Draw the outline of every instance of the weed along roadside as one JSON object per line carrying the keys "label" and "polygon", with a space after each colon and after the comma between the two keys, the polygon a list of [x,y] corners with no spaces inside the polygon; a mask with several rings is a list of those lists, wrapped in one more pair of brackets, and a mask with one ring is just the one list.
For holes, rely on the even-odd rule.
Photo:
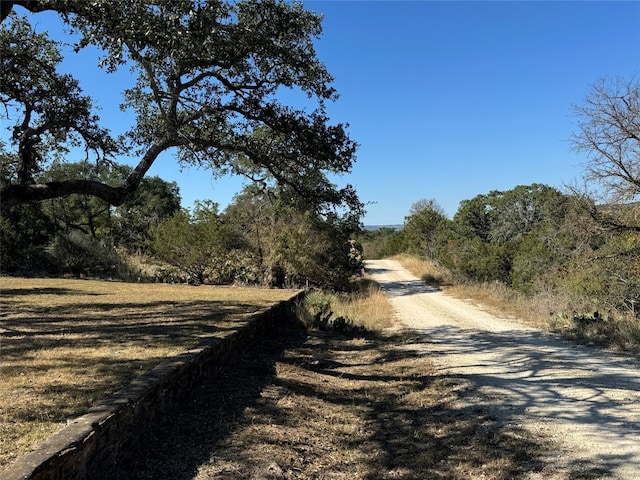
{"label": "weed along roadside", "polygon": [[[0,363],[3,372],[1,442],[2,458],[10,458],[12,450],[48,419],[54,433],[27,450],[32,450],[0,466],[0,477],[4,480],[70,478],[91,478],[90,472],[96,472],[114,463],[120,453],[143,441],[155,421],[182,406],[202,382],[264,337],[274,325],[294,316],[294,306],[303,291],[228,289],[136,285],[137,292],[126,292],[130,285],[110,282],[34,279],[10,279],[2,277],[2,308],[6,312],[0,327],[3,348]],[[83,391],[82,379],[86,380],[85,397],[72,407],[66,403],[69,395]],[[89,384],[103,373],[112,384]],[[109,388],[116,391],[88,404],[93,397]],[[140,353],[155,346],[159,349],[145,360]],[[93,344],[93,352],[106,349],[91,359],[88,352]],[[70,363],[79,369],[71,380]],[[84,414],[65,416],[69,411],[81,412],[84,407]],[[31,375],[36,375],[24,384],[18,383]],[[132,356],[125,361],[118,358],[127,356],[127,349]],[[38,383],[49,380],[49,386]],[[146,298],[135,303],[133,298]]]}

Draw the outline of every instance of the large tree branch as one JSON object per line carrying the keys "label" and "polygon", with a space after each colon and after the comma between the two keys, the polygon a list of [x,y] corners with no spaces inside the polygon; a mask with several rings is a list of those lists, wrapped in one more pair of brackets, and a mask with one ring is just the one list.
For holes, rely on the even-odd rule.
{"label": "large tree branch", "polygon": [[39,201],[67,196],[73,194],[82,194],[91,195],[101,199],[113,205],[119,205],[124,202],[129,192],[127,188],[123,187],[112,187],[97,181],[81,179],[33,184],[14,184],[3,187],[0,191],[0,212],[7,210],[19,204],[35,201]]}
{"label": "large tree branch", "polygon": [[160,154],[169,147],[177,145],[173,141],[167,139],[151,147],[125,180],[121,186],[115,187],[93,180],[79,179],[73,179],[62,181],[27,184],[13,184],[3,187],[0,191],[0,212],[3,212],[17,205],[34,201],[39,201],[67,196],[73,194],[81,194],[94,196],[103,200],[114,206],[120,205],[130,197],[139,186],[146,173]]}
{"label": "large tree branch", "polygon": [[15,5],[21,6],[31,12],[34,13],[50,10],[56,11],[63,14],[76,13],[83,2],[66,1],[58,2],[44,2],[37,0],[2,0],[0,3],[0,22],[4,20],[10,13]]}
{"label": "large tree branch", "polygon": [[[179,146],[179,160],[187,164],[204,163],[218,173],[236,169],[242,174],[244,157],[253,161],[258,172],[269,171],[278,182],[293,186],[302,195],[332,202],[340,196],[326,180],[324,172],[347,172],[352,163],[356,146],[347,136],[341,125],[329,128],[323,100],[335,98],[327,84],[332,79],[315,56],[311,38],[320,34],[320,18],[298,6],[282,2],[169,2],[166,9],[143,0],[123,2],[86,2],[74,0],[2,0],[3,15],[7,16],[15,4],[32,11],[55,10],[83,36],[77,48],[91,44],[105,52],[104,66],[110,71],[123,64],[135,67],[139,77],[134,87],[127,90],[125,99],[138,114],[137,123],[130,132],[134,143],[146,145],[157,141],[121,186],[114,187],[80,178],[54,183],[6,186],[1,192],[1,209],[32,200],[42,200],[76,193],[93,195],[112,204],[119,204],[136,189],[159,153],[172,146]],[[279,86],[297,87],[319,101],[319,108],[311,114],[282,105],[272,95]],[[71,141],[62,134],[54,139],[62,146]],[[43,95],[45,105],[51,97]]]}
{"label": "large tree branch", "polygon": [[173,146],[178,146],[177,142],[166,137],[164,140],[152,146],[128,176],[124,183],[124,189],[128,192],[132,193],[136,189],[137,189],[146,173],[160,154],[167,149]]}

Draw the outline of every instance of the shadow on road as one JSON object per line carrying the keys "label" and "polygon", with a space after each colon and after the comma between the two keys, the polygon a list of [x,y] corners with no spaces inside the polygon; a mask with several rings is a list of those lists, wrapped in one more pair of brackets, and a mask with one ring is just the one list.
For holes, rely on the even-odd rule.
{"label": "shadow on road", "polygon": [[637,360],[564,341],[551,334],[518,326],[506,327],[502,320],[499,326],[491,326],[485,317],[474,318],[465,309],[464,318],[460,308],[448,310],[440,323],[438,315],[431,312],[430,307],[441,310],[447,307],[443,301],[429,303],[431,289],[416,279],[394,280],[398,278],[410,278],[406,271],[396,270],[390,262],[389,268],[371,268],[374,278],[379,274],[382,286],[390,298],[415,295],[429,320],[420,328],[421,322],[412,309],[413,339],[402,347],[408,351],[429,356],[436,364],[437,375],[457,381],[464,392],[460,398],[460,405],[486,405],[497,416],[516,423],[533,422],[550,435],[564,435],[571,432],[587,445],[578,445],[572,460],[560,459],[569,478],[613,478],[619,470],[640,472],[640,455],[637,445],[640,434],[640,386],[639,365]]}
{"label": "shadow on road", "polygon": [[548,419],[566,419],[583,424],[592,424],[617,436],[630,435],[640,435],[640,425],[628,422],[627,407],[634,407],[640,395],[640,380],[637,363],[633,360],[622,356],[606,355],[594,350],[559,340],[541,332],[520,330],[495,333],[445,326],[420,332],[428,337],[434,353],[438,353],[438,344],[447,344],[446,353],[450,355],[460,355],[473,354],[474,358],[480,356],[486,359],[483,363],[474,365],[459,364],[456,369],[464,370],[470,366],[482,373],[464,375],[480,385],[489,385],[510,390],[509,401],[528,411],[544,406],[544,416]]}
{"label": "shadow on road", "polygon": [[422,280],[412,280],[410,281],[398,281],[385,283],[383,288],[385,292],[389,297],[408,296],[418,294],[431,293],[439,291],[438,289],[427,285]]}

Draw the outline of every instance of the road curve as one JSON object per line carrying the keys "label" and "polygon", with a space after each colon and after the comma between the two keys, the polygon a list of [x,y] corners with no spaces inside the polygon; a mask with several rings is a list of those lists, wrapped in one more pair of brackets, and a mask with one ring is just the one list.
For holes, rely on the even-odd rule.
{"label": "road curve", "polygon": [[397,262],[389,260],[366,261],[366,273],[380,284],[394,306],[399,324],[416,332],[416,343],[403,347],[422,350],[435,364],[440,375],[454,376],[468,384],[464,402],[481,402],[507,423],[516,424],[557,445],[553,455],[545,459],[567,475],[558,478],[640,479],[640,365],[637,360],[570,343],[550,334],[524,326],[512,319],[497,317],[468,302],[451,297],[426,285],[407,271]]}

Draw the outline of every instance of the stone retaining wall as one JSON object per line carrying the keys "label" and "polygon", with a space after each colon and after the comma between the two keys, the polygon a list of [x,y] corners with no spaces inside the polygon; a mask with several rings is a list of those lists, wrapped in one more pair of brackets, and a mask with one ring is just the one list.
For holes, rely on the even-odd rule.
{"label": "stone retaining wall", "polygon": [[206,376],[211,375],[240,353],[262,338],[265,332],[273,326],[274,322],[287,320],[293,317],[294,303],[304,293],[300,292],[289,300],[280,302],[239,322],[237,329],[231,330],[223,336],[209,339],[192,349],[166,360],[148,372],[139,376],[128,385],[93,406],[87,414],[72,421],[63,429],[50,437],[35,450],[20,458],[0,473],[2,480],[78,480],[92,477],[90,472],[99,471],[114,464],[117,460],[119,452],[127,449],[143,439],[155,421],[180,406],[203,381]]}

